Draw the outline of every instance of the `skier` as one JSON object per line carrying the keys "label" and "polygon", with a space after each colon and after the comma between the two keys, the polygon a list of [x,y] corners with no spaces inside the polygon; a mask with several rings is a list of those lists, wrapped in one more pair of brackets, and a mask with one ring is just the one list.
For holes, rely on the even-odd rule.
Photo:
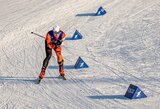
{"label": "skier", "polygon": [[64,77],[65,75],[63,66],[64,60],[61,53],[62,52],[62,48],[61,45],[64,40],[65,40],[66,34],[62,31],[58,25],[57,25],[53,27],[53,30],[51,30],[47,33],[45,41],[45,48],[46,56],[43,62],[43,64],[40,75],[39,74],[39,78],[40,80],[44,78],[45,74],[45,71],[47,67],[52,54],[52,49],[54,50],[57,57],[57,61],[59,65],[59,70],[60,76]]}

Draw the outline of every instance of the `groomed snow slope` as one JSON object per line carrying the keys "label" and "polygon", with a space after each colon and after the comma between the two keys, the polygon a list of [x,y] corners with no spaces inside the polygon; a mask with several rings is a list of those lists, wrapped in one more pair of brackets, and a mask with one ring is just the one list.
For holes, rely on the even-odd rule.
{"label": "groomed snow slope", "polygon": [[[0,0],[0,95],[0,109],[159,109],[160,107],[160,25],[160,0]],[[38,85],[34,83],[39,74],[42,66],[43,59],[45,58],[44,39],[30,33],[33,32],[45,36],[47,32],[55,25],[58,25],[66,32],[67,36],[66,40],[63,45],[63,54],[65,61],[65,65],[64,65],[66,76],[69,80],[65,81],[58,78],[59,74],[56,59],[54,52],[49,64],[44,80]],[[144,99],[130,100],[123,97],[130,83],[140,87],[148,97]],[[77,70],[73,67],[79,56],[89,65],[88,69]],[[96,17],[91,15],[94,14],[101,5],[108,13],[104,16]],[[84,36],[82,40],[69,40],[72,36],[76,29]]]}

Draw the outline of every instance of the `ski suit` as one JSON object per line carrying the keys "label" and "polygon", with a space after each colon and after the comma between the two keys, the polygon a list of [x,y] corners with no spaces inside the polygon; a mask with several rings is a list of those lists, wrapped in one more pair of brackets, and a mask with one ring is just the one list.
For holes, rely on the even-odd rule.
{"label": "ski suit", "polygon": [[[48,32],[46,36],[45,42],[45,46],[46,56],[43,62],[42,70],[40,75],[39,77],[42,78],[44,77],[44,74],[41,73],[46,73],[45,72],[45,71],[48,65],[50,59],[52,55],[52,49],[54,50],[57,57],[57,61],[59,65],[59,72],[61,76],[64,76],[63,64],[64,62],[62,55],[62,48],[61,43],[64,41],[66,36],[64,32],[62,31],[61,30],[58,34],[53,32],[53,30],[52,30]],[[60,43],[60,44],[57,44],[58,40]]]}

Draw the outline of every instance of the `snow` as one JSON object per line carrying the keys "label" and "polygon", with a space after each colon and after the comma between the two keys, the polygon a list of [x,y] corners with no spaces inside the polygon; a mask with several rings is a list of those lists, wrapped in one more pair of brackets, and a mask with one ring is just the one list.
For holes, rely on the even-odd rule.
{"label": "snow", "polygon": [[[0,92],[1,96],[0,101],[0,109],[160,109],[160,103],[160,38],[160,0],[11,0],[0,0],[0,82]],[[65,65],[64,65],[66,76],[68,80],[64,81],[58,78],[58,66],[54,52],[49,64],[44,80],[38,86],[35,82],[41,70],[43,59],[45,58],[44,39],[33,34],[31,32],[44,36],[55,25],[59,25],[66,32],[67,36],[66,40],[63,45],[63,54],[65,61]],[[123,97],[130,83],[139,86],[148,98],[132,100]],[[75,70],[74,65],[80,55],[90,68]],[[101,5],[107,12],[107,14],[103,16],[93,16],[93,12],[94,14]],[[74,34],[75,30],[77,30],[83,35],[83,39],[79,40],[69,40]]]}

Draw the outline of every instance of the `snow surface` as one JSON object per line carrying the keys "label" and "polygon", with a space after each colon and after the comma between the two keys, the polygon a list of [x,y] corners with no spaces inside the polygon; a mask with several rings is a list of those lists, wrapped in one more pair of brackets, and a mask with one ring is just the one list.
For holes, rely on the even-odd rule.
{"label": "snow surface", "polygon": [[[160,109],[160,0],[0,0],[0,96],[0,109]],[[67,79],[67,82],[57,78],[59,76],[57,63],[54,52],[49,64],[44,80],[38,86],[35,82],[41,70],[43,59],[45,58],[44,39],[30,33],[34,32],[45,37],[46,33],[55,25],[60,25],[62,29],[66,32],[67,36],[66,40],[63,45],[63,55],[65,60],[65,64],[64,66]],[[130,83],[139,86],[147,96],[148,98],[132,100],[123,97]],[[90,68],[77,70],[73,67],[80,55]],[[107,11],[106,15],[97,17],[92,15],[97,11],[101,5]],[[83,39],[74,41],[75,40],[70,40],[76,29],[83,35]]]}

